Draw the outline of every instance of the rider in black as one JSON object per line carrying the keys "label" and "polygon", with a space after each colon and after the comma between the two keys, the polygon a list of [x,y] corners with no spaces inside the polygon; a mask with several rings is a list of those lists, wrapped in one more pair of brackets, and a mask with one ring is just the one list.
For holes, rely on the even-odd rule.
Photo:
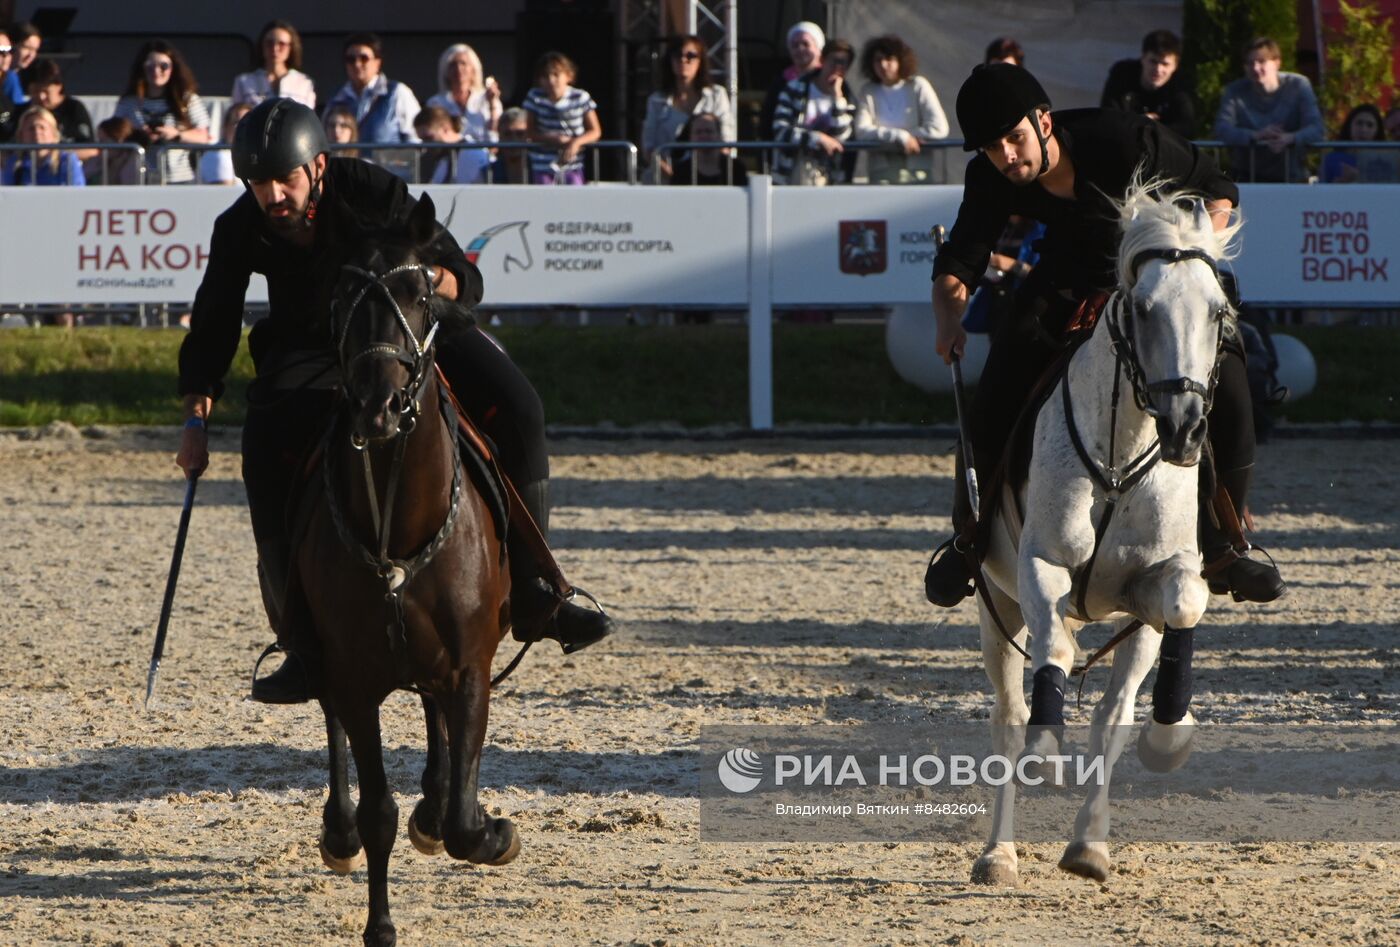
{"label": "rider in black", "polygon": [[[937,352],[948,362],[967,340],[960,323],[970,294],[986,270],[989,254],[1013,213],[1046,223],[1039,262],[1018,289],[1011,316],[993,339],[969,421],[974,460],[984,480],[993,469],[1036,380],[1063,348],[1066,327],[1081,301],[1096,291],[1113,291],[1119,231],[1118,214],[1112,200],[1122,200],[1135,174],[1203,195],[1219,230],[1238,201],[1238,190],[1206,153],[1155,121],[1119,110],[1082,109],[1050,112],[1049,99],[1037,80],[1021,66],[999,63],[977,67],[958,93],[957,112],[968,150],[980,151],[967,165],[964,195],[955,225],[935,261],[933,299],[937,325]],[[1209,440],[1218,477],[1238,512],[1244,510],[1254,458],[1255,441],[1248,383],[1239,340],[1227,340],[1209,420]],[[1214,522],[1203,489],[1200,539],[1212,590],[1260,603],[1278,598],[1286,589],[1275,567],[1248,557],[1248,548]],[[932,603],[949,608],[973,592],[967,559],[950,541],[930,564],[926,576],[926,595]],[[960,534],[971,513],[963,476],[958,472],[953,513],[954,531]]]}
{"label": "rider in black", "polygon": [[[240,121],[232,145],[234,169],[248,189],[215,222],[206,271],[194,303],[190,331],[179,352],[179,393],[183,396],[186,424],[177,463],[188,472],[200,472],[208,463],[206,422],[240,342],[247,285],[252,272],[266,276],[270,314],[253,327],[248,341],[257,376],[249,388],[247,417],[243,432],[243,473],[257,547],[265,602],[287,658],[277,671],[253,683],[253,700],[291,704],[309,699],[306,677],[294,650],[299,632],[279,621],[291,557],[287,504],[303,457],[326,427],[339,381],[325,306],[343,263],[333,246],[345,246],[344,234],[383,229],[405,222],[417,202],[399,178],[360,159],[332,158],[321,124],[311,110],[288,99],[267,99]],[[542,405],[534,389],[508,356],[466,316],[442,322],[437,338],[437,360],[464,409],[497,447],[501,463],[543,532],[548,528],[548,468]],[[551,621],[540,619],[554,603],[528,556],[511,556],[512,612],[518,640],[555,639],[570,653],[610,634],[610,620],[597,612],[566,602]],[[482,276],[444,227],[439,229],[429,254],[436,293],[473,308],[483,296]]]}

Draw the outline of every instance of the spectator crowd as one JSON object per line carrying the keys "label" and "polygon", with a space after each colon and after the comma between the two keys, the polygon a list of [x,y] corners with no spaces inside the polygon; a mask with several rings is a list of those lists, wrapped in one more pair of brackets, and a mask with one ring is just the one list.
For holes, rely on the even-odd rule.
{"label": "spectator crowd", "polygon": [[[424,101],[390,70],[380,36],[354,32],[342,41],[345,82],[328,95],[303,71],[303,41],[293,23],[273,19],[258,33],[254,67],[235,77],[219,122],[202,96],[194,70],[176,46],[156,38],[139,46],[113,115],[95,126],[83,103],[67,94],[59,62],[43,55],[43,37],[31,23],[0,29],[0,141],[30,146],[2,153],[0,184],[59,185],[136,183],[142,176],[167,183],[237,184],[227,148],[240,117],[267,97],[287,97],[317,110],[337,153],[374,161],[412,180],[434,183],[583,184],[589,175],[583,155],[603,134],[597,103],[583,86],[577,64],[563,52],[546,52],[533,66],[533,84],[511,107],[472,46],[455,42],[440,52],[436,91]],[[779,183],[825,185],[864,179],[885,186],[937,181],[932,157],[951,129],[935,86],[921,74],[914,50],[898,35],[876,36],[858,48],[804,20],[786,32],[787,64],[768,90],[758,120],[757,139],[772,143],[766,163]],[[1225,86],[1210,133],[1228,151],[1235,178],[1256,181],[1390,182],[1400,180],[1398,153],[1370,144],[1400,137],[1400,107],[1358,102],[1335,130],[1319,162],[1308,148],[1329,138],[1312,84],[1302,73],[1284,71],[1279,44],[1261,36],[1241,52],[1241,77]],[[646,183],[684,185],[743,184],[750,169],[736,149],[738,108],[712,76],[709,51],[700,37],[683,34],[667,41],[657,90],[647,99],[639,147]],[[1139,57],[1120,60],[1109,67],[1099,106],[1142,114],[1189,138],[1204,124],[1181,73],[1182,43],[1173,32],[1161,28],[1144,36]],[[1026,64],[1025,49],[1012,37],[998,37],[987,46],[983,61]],[[144,170],[137,149],[108,150],[101,145],[125,143],[145,148]]]}

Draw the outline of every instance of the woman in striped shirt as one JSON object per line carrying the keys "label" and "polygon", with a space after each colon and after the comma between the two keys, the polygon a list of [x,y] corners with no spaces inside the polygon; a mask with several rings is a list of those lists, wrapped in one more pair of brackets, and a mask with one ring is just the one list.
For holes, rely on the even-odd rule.
{"label": "woman in striped shirt", "polygon": [[589,93],[572,85],[577,73],[574,63],[562,53],[548,51],[537,63],[535,72],[537,85],[530,90],[523,104],[528,117],[528,134],[531,141],[554,147],[530,152],[531,184],[584,184],[583,163],[579,156],[583,147],[601,138],[601,126],[596,111],[596,104]]}
{"label": "woman in striped shirt", "polygon": [[[154,146],[179,143],[207,143],[211,142],[209,114],[197,91],[194,75],[179,52],[165,40],[152,40],[143,45],[133,64],[125,94],[117,101],[114,117],[127,118]],[[157,152],[164,183],[190,183],[196,178],[188,151],[162,149]]]}

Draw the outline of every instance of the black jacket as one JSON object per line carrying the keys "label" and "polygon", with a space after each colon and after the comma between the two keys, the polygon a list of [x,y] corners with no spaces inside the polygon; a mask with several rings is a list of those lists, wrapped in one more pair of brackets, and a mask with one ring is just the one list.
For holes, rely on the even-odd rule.
{"label": "black jacket", "polygon": [[[376,166],[354,158],[330,158],[325,175],[324,197],[318,208],[315,239],[311,248],[299,248],[272,234],[252,194],[245,191],[215,222],[205,273],[193,305],[190,331],[179,354],[179,394],[198,393],[218,398],[224,390],[223,379],[237,351],[243,324],[246,291],[251,273],[264,274],[268,282],[269,316],[254,326],[248,344],[256,366],[262,364],[269,352],[329,350],[331,343],[327,302],[340,270],[348,240],[338,240],[339,251],[331,247],[327,236],[368,228],[387,229],[404,223],[417,203],[401,179]],[[480,271],[467,261],[456,240],[444,229],[439,230],[429,256],[431,262],[453,272],[459,283],[459,301],[468,308],[479,302],[484,288]]]}
{"label": "black jacket", "polygon": [[1053,112],[1053,134],[1075,167],[1074,200],[1053,197],[1037,182],[1019,187],[1005,178],[982,152],[967,165],[962,205],[949,237],[935,259],[932,276],[952,275],[974,291],[1011,215],[1030,217],[1047,225],[1038,247],[1042,256],[1028,280],[1042,294],[1065,289],[1079,298],[1096,289],[1111,289],[1116,283],[1115,264],[1120,234],[1117,211],[1111,200],[1122,200],[1139,165],[1147,178],[1156,176],[1213,200],[1224,199],[1238,205],[1238,189],[1222,172],[1212,157],[1155,121],[1119,110],[1082,109]]}
{"label": "black jacket", "polygon": [[1156,114],[1164,125],[1182,136],[1191,137],[1196,133],[1194,102],[1182,83],[1180,72],[1175,73],[1160,89],[1145,90],[1141,84],[1142,65],[1140,59],[1126,59],[1115,63],[1111,68],[1101,97],[1101,107],[1118,109],[1142,115],[1150,113]]}

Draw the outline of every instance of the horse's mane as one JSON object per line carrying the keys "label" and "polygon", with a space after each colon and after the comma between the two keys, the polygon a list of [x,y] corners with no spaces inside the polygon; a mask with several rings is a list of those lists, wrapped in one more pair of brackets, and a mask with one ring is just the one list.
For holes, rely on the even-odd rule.
{"label": "horse's mane", "polygon": [[[365,262],[372,271],[383,270],[388,266],[381,248],[388,247],[409,251],[416,256],[425,248],[415,246],[402,226],[387,226],[356,214],[349,226],[342,227],[343,239],[357,246],[369,249],[370,255]],[[429,304],[429,313],[435,320],[445,323],[444,328],[473,326],[476,322],[472,309],[455,300],[434,295]]]}
{"label": "horse's mane", "polygon": [[1114,202],[1118,208],[1122,235],[1119,249],[1117,272],[1120,286],[1131,286],[1136,275],[1129,271],[1133,260],[1142,250],[1166,248],[1190,248],[1202,250],[1218,261],[1233,259],[1239,253],[1234,238],[1244,223],[1236,210],[1231,224],[1221,231],[1215,231],[1207,216],[1203,227],[1193,212],[1192,202],[1207,199],[1197,192],[1169,187],[1162,178],[1144,178],[1140,167],[1133,177],[1123,200]]}

